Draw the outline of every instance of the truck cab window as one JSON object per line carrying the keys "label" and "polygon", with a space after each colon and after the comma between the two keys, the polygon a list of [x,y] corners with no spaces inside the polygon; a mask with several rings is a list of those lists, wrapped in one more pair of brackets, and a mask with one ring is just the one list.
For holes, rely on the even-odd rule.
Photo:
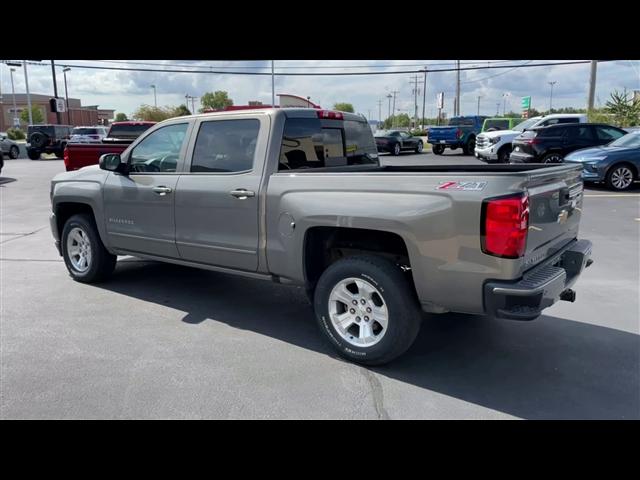
{"label": "truck cab window", "polygon": [[132,151],[129,162],[131,172],[140,173],[175,172],[188,125],[187,123],[181,123],[160,128],[149,135],[140,142]]}
{"label": "truck cab window", "polygon": [[239,172],[251,170],[253,166],[254,156],[260,125],[259,119],[238,119],[233,120],[206,121],[201,124],[197,137],[190,172]]}

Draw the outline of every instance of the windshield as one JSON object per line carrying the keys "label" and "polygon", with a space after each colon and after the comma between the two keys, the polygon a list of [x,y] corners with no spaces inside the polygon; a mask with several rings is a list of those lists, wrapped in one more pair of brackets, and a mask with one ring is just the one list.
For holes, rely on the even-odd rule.
{"label": "windshield", "polygon": [[513,126],[513,130],[520,131],[524,131],[525,129],[530,127],[534,125],[539,119],[540,118],[532,118],[520,123],[514,127]]}
{"label": "windshield", "polygon": [[503,130],[508,129],[509,125],[509,120],[507,119],[493,119],[491,120],[486,120],[485,123],[485,130],[492,128],[499,130]]}
{"label": "windshield", "polygon": [[608,144],[610,146],[616,147],[635,148],[640,148],[640,132],[633,132],[635,133],[630,133],[623,136],[619,138]]}
{"label": "windshield", "polygon": [[395,132],[391,132],[386,130],[383,130],[375,132],[374,137],[383,137],[390,136]]}

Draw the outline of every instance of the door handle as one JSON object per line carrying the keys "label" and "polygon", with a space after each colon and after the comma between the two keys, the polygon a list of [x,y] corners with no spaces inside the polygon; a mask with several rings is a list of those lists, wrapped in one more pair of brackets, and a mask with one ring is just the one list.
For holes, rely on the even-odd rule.
{"label": "door handle", "polygon": [[230,195],[242,200],[243,200],[249,197],[253,197],[255,196],[255,192],[244,189],[235,189],[230,192]]}
{"label": "door handle", "polygon": [[172,190],[170,187],[162,186],[157,186],[152,188],[153,192],[161,196],[163,196],[167,194],[172,192]]}

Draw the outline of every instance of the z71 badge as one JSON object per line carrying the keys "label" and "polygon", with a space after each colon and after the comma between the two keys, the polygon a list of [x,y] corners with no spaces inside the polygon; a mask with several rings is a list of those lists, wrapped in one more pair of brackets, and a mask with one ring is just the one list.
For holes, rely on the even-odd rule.
{"label": "z71 badge", "polygon": [[459,182],[451,181],[440,183],[437,189],[452,190],[477,191],[483,190],[486,186],[488,182],[466,181]]}

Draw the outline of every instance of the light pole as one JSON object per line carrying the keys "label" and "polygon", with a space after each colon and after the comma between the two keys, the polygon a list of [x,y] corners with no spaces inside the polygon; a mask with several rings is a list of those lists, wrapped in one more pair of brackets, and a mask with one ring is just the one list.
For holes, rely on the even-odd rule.
{"label": "light pole", "polygon": [[504,93],[503,96],[503,116],[505,116],[506,112],[506,100],[510,95],[510,93]]}
{"label": "light pole", "polygon": [[30,94],[28,81],[27,62],[26,60],[23,60],[24,73],[25,77],[25,82],[27,99],[28,107],[28,112],[29,124],[33,124],[32,112],[32,108]]}
{"label": "light pole", "polygon": [[17,109],[15,95],[15,90],[14,86],[13,73],[15,70],[14,68],[10,68],[11,83],[12,87],[13,105],[13,115],[14,121],[13,119],[14,126],[13,124],[14,129],[16,127],[17,119]]}
{"label": "light pole", "polygon": [[499,110],[500,102],[497,102],[496,105],[497,105],[496,116],[499,116]]}
{"label": "light pole", "polygon": [[477,98],[478,102],[477,107],[477,116],[480,116],[480,100],[482,97],[483,96],[478,96]]}
{"label": "light pole", "polygon": [[389,94],[388,93],[387,97],[389,101],[388,110],[388,117],[390,120],[391,116],[391,100],[393,97],[393,95]]}
{"label": "light pole", "polygon": [[157,94],[156,85],[150,85],[150,88],[153,88],[154,94],[154,105],[157,109]]}
{"label": "light pole", "polygon": [[553,88],[557,81],[548,82],[548,83],[551,87],[550,92],[550,105],[549,112],[551,115],[552,106],[552,102]]}
{"label": "light pole", "polygon": [[71,125],[70,114],[69,99],[68,94],[67,81],[66,72],[71,70],[71,68],[69,67],[64,67],[63,70],[64,79],[65,87],[65,93],[67,112],[67,121],[69,125]]}

